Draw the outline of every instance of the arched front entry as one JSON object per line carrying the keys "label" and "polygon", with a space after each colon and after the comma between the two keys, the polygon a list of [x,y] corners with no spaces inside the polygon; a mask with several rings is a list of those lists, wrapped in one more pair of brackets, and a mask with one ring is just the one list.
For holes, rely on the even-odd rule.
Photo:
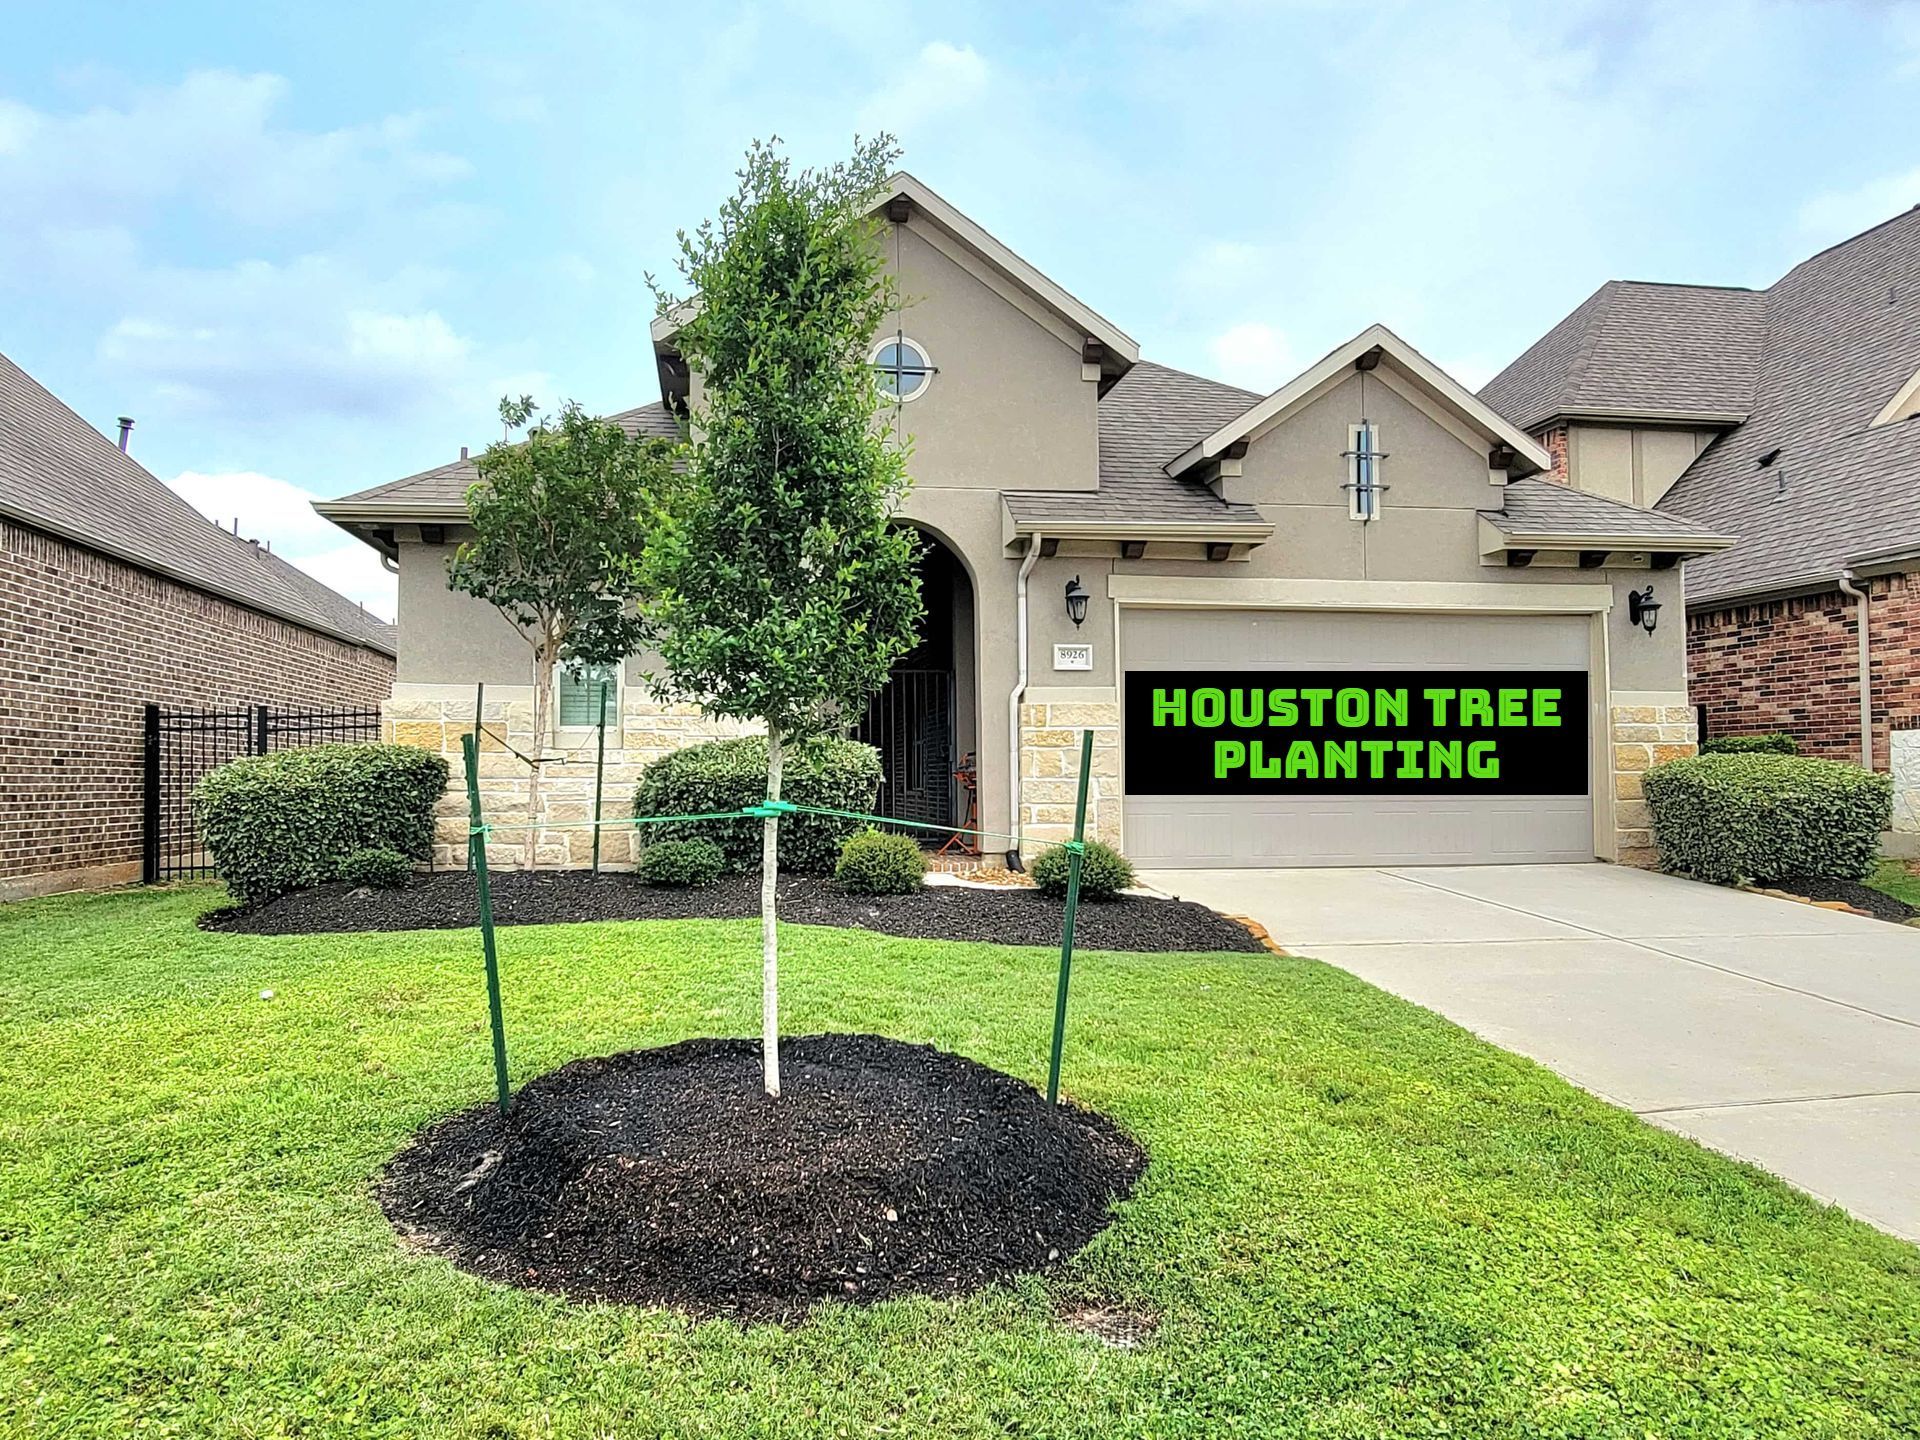
{"label": "arched front entry", "polygon": [[[977,745],[977,720],[974,633],[975,611],[972,581],[957,555],[936,536],[922,530],[925,547],[919,567],[925,613],[919,645],[900,660],[853,733],[879,750],[883,777],[876,813],[931,825],[959,825],[965,820],[967,797],[954,772],[973,756]],[[937,832],[920,832],[920,838],[939,841]]]}

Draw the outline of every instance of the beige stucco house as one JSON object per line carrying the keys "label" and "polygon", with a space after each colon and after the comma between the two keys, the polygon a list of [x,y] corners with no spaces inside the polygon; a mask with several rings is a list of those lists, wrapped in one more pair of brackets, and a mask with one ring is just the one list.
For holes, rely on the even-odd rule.
{"label": "beige stucco house", "polygon": [[[887,813],[945,824],[962,819],[966,796],[952,774],[971,755],[980,825],[1032,847],[1069,834],[1079,731],[1095,731],[1091,827],[1145,865],[1209,865],[1645,860],[1649,843],[1637,772],[1690,746],[1679,562],[1730,543],[1696,522],[1550,483],[1548,453],[1383,326],[1368,327],[1270,396],[1254,394],[1140,359],[1138,344],[910,175],[899,175],[877,205],[904,308],[874,343],[894,426],[913,437],[913,488],[899,516],[928,538],[926,636],[856,730],[882,749]],[[396,736],[456,753],[483,681],[489,722],[519,748],[548,747],[549,819],[585,817],[593,768],[590,688],[574,684],[549,737],[528,735],[530,651],[492,609],[445,587],[474,469],[464,459],[318,507],[399,565],[399,663],[389,714]],[[639,765],[723,726],[648,697],[636,658],[619,678],[608,811],[618,814]],[[619,417],[637,431],[676,434],[692,388],[670,318],[652,327],[660,397]],[[524,767],[494,741],[485,758],[490,805],[524,802]],[[586,833],[550,830],[536,846],[546,863],[581,859]],[[448,859],[464,838],[449,804]]]}

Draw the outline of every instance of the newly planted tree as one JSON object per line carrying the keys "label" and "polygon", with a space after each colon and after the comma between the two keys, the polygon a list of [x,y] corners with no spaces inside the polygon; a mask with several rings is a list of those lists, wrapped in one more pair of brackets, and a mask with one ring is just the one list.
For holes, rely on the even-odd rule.
{"label": "newly planted tree", "polygon": [[[638,567],[653,518],[675,480],[672,444],[629,435],[612,420],[593,418],[569,402],[555,419],[536,422],[519,444],[503,441],[490,445],[476,462],[480,479],[467,493],[473,537],[459,546],[448,569],[449,586],[493,603],[520,631],[532,650],[534,742],[529,787],[529,819],[540,816],[541,768],[550,721],[555,666],[612,664],[637,649],[642,633]],[[523,397],[501,401],[500,414],[509,434],[532,417],[533,401]]]}
{"label": "newly planted tree", "polygon": [[[683,303],[661,293],[661,313],[684,316],[678,346],[703,385],[691,418],[693,437],[679,502],[650,537],[643,568],[664,690],[719,715],[762,722],[768,735],[768,798],[780,800],[783,751],[809,737],[844,730],[883,684],[894,662],[912,647],[922,614],[913,534],[890,520],[907,487],[904,452],[880,422],[881,395],[867,353],[895,301],[870,209],[898,151],[883,136],[831,168],[798,171],[771,145],[755,144],[718,218],[681,237],[680,270],[692,297]],[[779,811],[764,815],[762,848],[763,1066],[767,1092],[779,1092],[777,878]]]}

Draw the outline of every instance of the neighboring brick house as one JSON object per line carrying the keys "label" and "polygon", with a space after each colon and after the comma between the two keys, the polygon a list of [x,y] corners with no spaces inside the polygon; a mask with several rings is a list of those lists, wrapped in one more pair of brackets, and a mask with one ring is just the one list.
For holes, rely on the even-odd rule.
{"label": "neighboring brick house", "polygon": [[138,879],[141,867],[143,706],[150,702],[173,706],[380,705],[391,692],[395,648],[392,627],[252,542],[237,538],[210,522],[5,357],[0,354],[0,736],[0,899]]}
{"label": "neighboring brick house", "polygon": [[1799,263],[1767,290],[1612,281],[1604,286],[1479,392],[1490,405],[1543,442],[1561,483],[1705,523],[1738,539],[1733,548],[1695,561],[1686,569],[1690,690],[1711,734],[1788,731],[1812,754],[1866,762],[1895,775],[1897,830],[1920,830],[1920,332],[1920,206]]}

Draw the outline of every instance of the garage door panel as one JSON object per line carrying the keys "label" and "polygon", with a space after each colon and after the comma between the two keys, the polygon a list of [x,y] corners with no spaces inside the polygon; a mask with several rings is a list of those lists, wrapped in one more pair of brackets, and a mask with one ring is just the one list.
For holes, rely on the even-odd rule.
{"label": "garage door panel", "polygon": [[[1137,864],[1167,868],[1577,862],[1594,858],[1592,795],[1128,795],[1124,804],[1125,845]],[[1351,613],[1127,609],[1122,618],[1124,671],[1477,670],[1590,670],[1589,621],[1585,616],[1399,615]]]}

